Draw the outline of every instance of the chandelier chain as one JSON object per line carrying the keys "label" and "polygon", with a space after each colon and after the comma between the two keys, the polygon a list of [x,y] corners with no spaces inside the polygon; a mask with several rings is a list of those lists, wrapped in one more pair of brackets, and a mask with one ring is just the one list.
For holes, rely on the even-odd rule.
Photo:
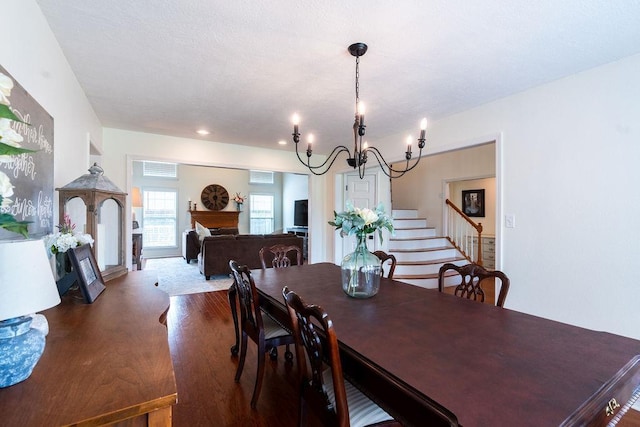
{"label": "chandelier chain", "polygon": [[355,84],[356,104],[355,109],[356,113],[358,111],[359,95],[359,60],[360,56],[356,56],[356,65],[355,80]]}

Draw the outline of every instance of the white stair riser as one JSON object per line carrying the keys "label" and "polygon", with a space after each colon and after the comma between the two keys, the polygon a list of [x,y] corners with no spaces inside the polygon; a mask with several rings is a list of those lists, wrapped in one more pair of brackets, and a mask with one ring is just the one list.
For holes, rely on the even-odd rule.
{"label": "white stair riser", "polygon": [[416,229],[395,229],[393,234],[393,238],[403,239],[410,238],[436,237],[435,234],[435,229],[429,228],[420,228]]}
{"label": "white stair riser", "polygon": [[448,258],[454,258],[457,256],[457,252],[454,247],[440,249],[427,251],[407,252],[396,252],[390,251],[396,258],[398,262],[413,261],[429,261]]}
{"label": "white stair riser", "polygon": [[389,251],[404,250],[409,250],[424,249],[447,246],[451,246],[449,242],[446,238],[434,238],[415,240],[389,240]]}
{"label": "white stair riser", "polygon": [[[442,264],[440,263],[436,263],[432,264],[405,265],[398,264],[395,270],[394,275],[402,276],[411,275],[422,275],[437,274]],[[454,264],[458,265],[462,265],[467,263],[466,259],[462,259],[464,260],[453,261]]]}
{"label": "white stair riser", "polygon": [[407,275],[421,275],[437,274],[440,268],[440,264],[424,264],[420,265],[397,265],[395,270],[394,275],[402,276]]}
{"label": "white stair riser", "polygon": [[416,218],[414,219],[393,219],[393,224],[394,228],[398,229],[413,228],[427,228],[427,220],[423,218]]}
{"label": "white stair riser", "polygon": [[392,218],[396,219],[396,218],[400,219],[401,218],[417,218],[418,214],[417,210],[413,209],[408,209],[406,210],[392,210]]}

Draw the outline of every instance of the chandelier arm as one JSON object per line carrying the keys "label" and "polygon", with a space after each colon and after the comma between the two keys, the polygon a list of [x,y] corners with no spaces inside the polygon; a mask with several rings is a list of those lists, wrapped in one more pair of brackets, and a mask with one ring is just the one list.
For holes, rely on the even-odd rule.
{"label": "chandelier arm", "polygon": [[[310,156],[308,156],[306,163],[299,154],[298,147],[296,143],[296,154],[300,162],[304,165],[315,175],[322,175],[328,172],[328,171],[336,160],[339,154],[343,152],[347,152],[348,157],[351,157],[350,151],[344,146],[339,146],[335,147],[324,162],[318,165],[314,166],[310,165]],[[328,162],[329,164],[323,172],[316,172],[316,170],[324,167]]]}
{"label": "chandelier arm", "polygon": [[406,167],[403,169],[395,169],[388,163],[386,161],[380,152],[376,147],[368,147],[366,151],[371,151],[374,155],[382,170],[386,176],[393,179],[401,177],[406,173],[410,171],[415,168],[418,164],[422,156],[422,148],[420,148],[420,152],[413,165],[409,166],[410,159],[406,159]]}

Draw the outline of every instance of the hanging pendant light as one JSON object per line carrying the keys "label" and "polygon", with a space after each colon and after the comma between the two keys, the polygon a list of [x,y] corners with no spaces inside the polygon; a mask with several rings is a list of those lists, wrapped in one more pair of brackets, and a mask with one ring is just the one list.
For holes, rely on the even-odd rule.
{"label": "hanging pendant light", "polygon": [[425,136],[427,124],[426,118],[422,119],[418,141],[419,155],[412,161],[412,138],[408,136],[405,156],[406,162],[402,168],[394,167],[385,160],[380,151],[363,140],[366,130],[364,122],[365,112],[365,107],[359,98],[359,65],[360,59],[367,51],[367,45],[360,42],[349,45],[348,50],[352,56],[356,57],[355,86],[355,118],[353,126],[354,142],[353,154],[346,146],[342,145],[335,147],[324,162],[315,166],[311,164],[313,138],[312,133],[307,136],[306,162],[300,155],[298,148],[300,137],[299,127],[300,119],[298,114],[294,114],[292,120],[294,128],[292,134],[298,159],[315,175],[322,175],[328,172],[340,153],[347,152],[347,164],[351,167],[358,170],[360,179],[364,177],[368,157],[370,153],[374,156],[384,173],[390,178],[398,178],[414,168],[419,162],[422,156],[422,151],[425,145]]}

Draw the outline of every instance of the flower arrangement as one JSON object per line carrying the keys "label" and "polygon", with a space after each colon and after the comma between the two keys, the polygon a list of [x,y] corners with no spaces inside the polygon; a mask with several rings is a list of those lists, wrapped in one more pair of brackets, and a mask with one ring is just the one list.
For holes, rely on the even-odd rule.
{"label": "flower arrangement", "polygon": [[383,204],[381,203],[373,210],[366,208],[355,208],[351,202],[346,202],[346,211],[338,213],[334,212],[335,221],[330,221],[329,224],[340,230],[340,235],[343,236],[355,234],[360,237],[364,237],[368,234],[378,231],[381,242],[382,240],[382,229],[386,229],[393,233],[393,226],[392,219],[385,213]]}
{"label": "flower arrangement", "polygon": [[75,224],[72,224],[69,216],[65,214],[63,223],[57,226],[58,231],[45,237],[45,245],[51,254],[63,253],[71,249],[87,243],[93,245],[94,240],[90,234],[80,233],[75,233]]}
{"label": "flower arrangement", "polygon": [[[9,96],[14,85],[12,79],[0,72],[0,163],[7,163],[13,161],[13,156],[34,151],[22,148],[19,143],[23,141],[22,135],[20,135],[11,128],[11,121],[24,122],[17,117],[10,108]],[[29,221],[18,221],[13,215],[9,213],[12,201],[9,197],[13,196],[13,186],[8,176],[4,173],[0,171],[0,227],[12,232],[18,233],[28,238],[28,227]]]}
{"label": "flower arrangement", "polygon": [[242,196],[241,193],[237,192],[235,195],[233,200],[237,203],[239,204],[243,204],[246,198],[246,196]]}

